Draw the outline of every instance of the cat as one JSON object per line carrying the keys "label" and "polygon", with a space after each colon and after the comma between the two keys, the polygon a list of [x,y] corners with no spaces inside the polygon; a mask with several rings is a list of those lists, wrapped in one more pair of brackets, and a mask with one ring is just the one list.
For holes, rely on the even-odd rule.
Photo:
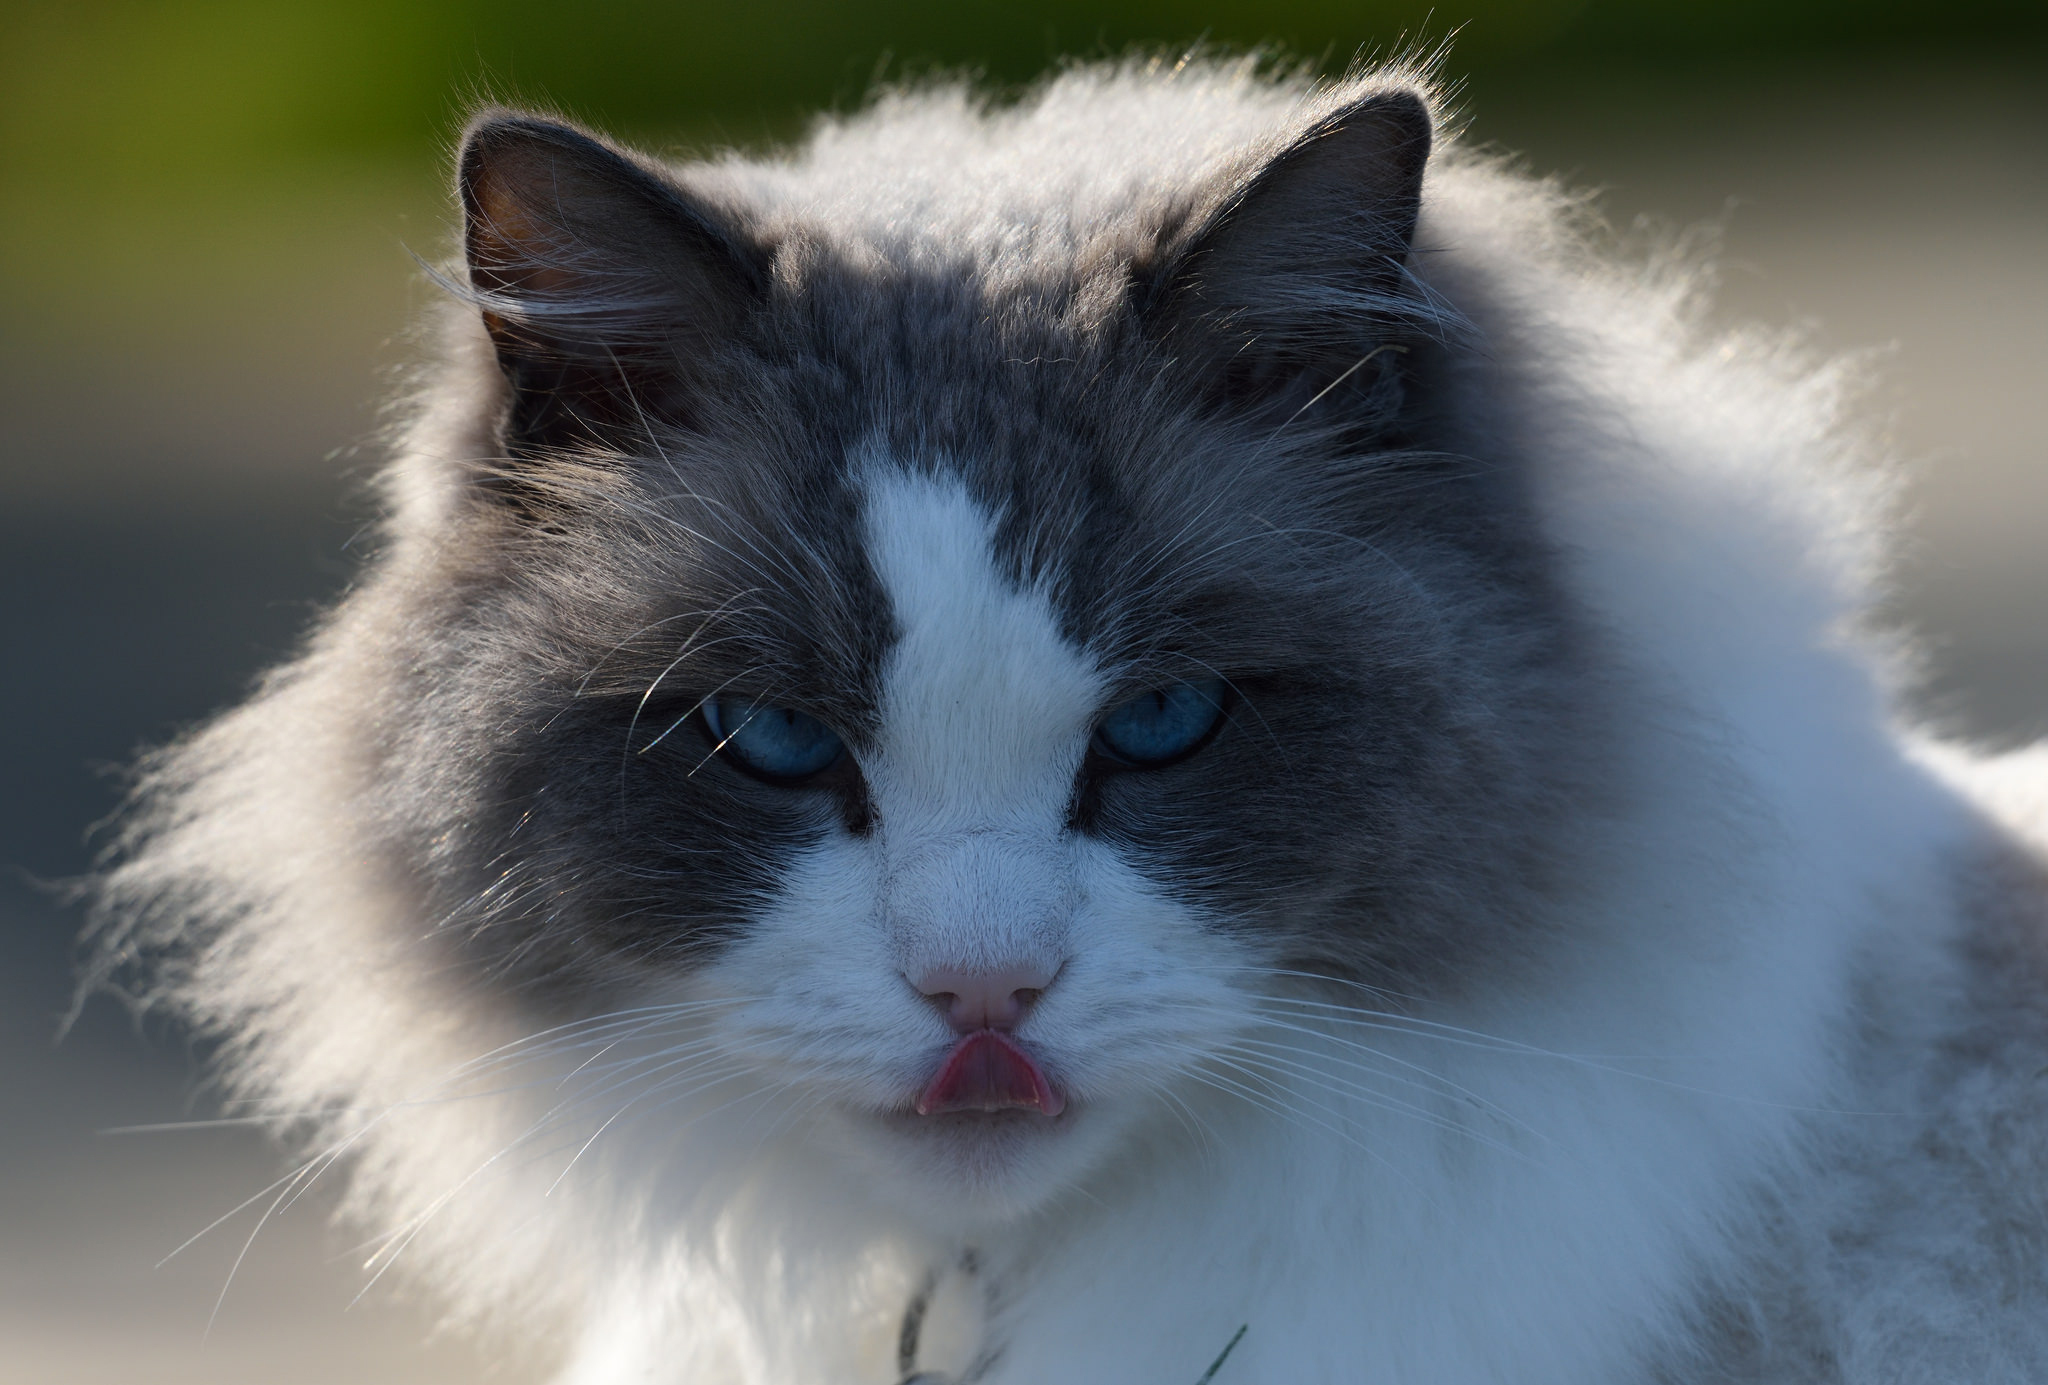
{"label": "cat", "polygon": [[493,107],[470,121],[456,163],[462,227],[440,339],[382,486],[387,518],[357,583],[243,705],[150,758],[96,895],[94,984],[125,984],[219,1039],[227,1086],[308,1153],[270,1199],[345,1169],[351,1217],[385,1236],[371,1264],[415,1277],[496,1342],[559,1356],[561,1381],[741,1385],[2015,1381],[2048,1379],[2048,757],[1985,758],[1898,727],[1901,648],[1868,618],[1888,544],[1882,452],[1853,417],[1853,375],[1768,334],[1703,327],[1701,270],[1607,251],[1583,200],[1457,142],[1429,73],[1400,65],[1326,81],[1208,59],[1070,68],[1010,106],[946,84],[884,94],[776,156],[665,164],[552,117]]}

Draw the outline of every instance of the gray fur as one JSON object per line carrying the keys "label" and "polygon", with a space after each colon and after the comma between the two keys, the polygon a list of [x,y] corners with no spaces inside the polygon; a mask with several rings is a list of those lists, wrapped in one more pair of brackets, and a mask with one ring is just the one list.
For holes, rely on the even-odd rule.
{"label": "gray fur", "polygon": [[[359,1102],[419,1052],[462,1052],[464,1034],[412,1042],[429,1010],[517,1034],[627,1006],[647,979],[688,972],[742,936],[792,858],[832,834],[869,831],[873,809],[856,770],[796,792],[748,779],[707,742],[693,714],[707,696],[738,695],[810,708],[861,750],[877,732],[879,680],[897,625],[860,540],[859,469],[874,452],[959,480],[993,517],[1005,577],[1050,595],[1065,635],[1109,673],[1105,708],[1192,671],[1219,671],[1234,690],[1228,725],[1204,752],[1157,774],[1082,767],[1069,827],[1107,843],[1274,968],[1371,986],[1403,1015],[1496,987],[1530,989],[1599,941],[1572,933],[1570,907],[1660,785],[1628,757],[1683,700],[1589,601],[1537,494],[1534,456],[1619,432],[1524,301],[1586,255],[1547,196],[1439,143],[1430,177],[1464,178],[1465,203],[1437,201],[1425,180],[1434,98],[1418,74],[1395,72],[1317,88],[1201,68],[1187,76],[1072,75],[1066,106],[983,111],[958,89],[890,96],[782,158],[661,165],[554,122],[493,110],[473,121],[460,159],[466,262],[444,276],[461,302],[388,488],[391,517],[359,584],[248,704],[151,759],[98,900],[96,981],[123,978],[228,1041],[242,1088],[311,1104]],[[1838,1114],[1816,1114],[1728,1217],[1739,1252],[1700,1255],[1680,1334],[1645,1333],[1642,1369],[1673,1381],[2021,1381],[2048,1373],[2048,1103],[2040,865],[1986,818],[1951,858],[1955,936],[1865,967]],[[314,1031],[315,992],[371,955],[406,959],[385,995],[392,1057],[356,1057]],[[1522,287],[1513,259],[1485,261],[1469,188],[1489,189],[1541,236]],[[370,1139],[365,1214],[409,1210],[429,1155]],[[461,1264],[461,1224],[428,1264],[491,1303],[546,1299],[515,1268]],[[1926,955],[1958,979],[1945,992],[1896,958]]]}

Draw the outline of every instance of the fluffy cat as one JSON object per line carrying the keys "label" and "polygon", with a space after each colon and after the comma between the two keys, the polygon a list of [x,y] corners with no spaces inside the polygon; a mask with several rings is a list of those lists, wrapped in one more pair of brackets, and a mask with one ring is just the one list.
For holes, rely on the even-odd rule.
{"label": "fluffy cat", "polygon": [[1593,248],[1580,202],[1447,139],[1427,77],[1394,69],[1324,84],[1199,62],[1070,70],[1013,108],[946,87],[884,97],[782,156],[665,165],[544,117],[492,109],[471,122],[458,159],[464,233],[446,342],[388,474],[382,544],[353,589],[247,703],[150,760],[98,904],[99,963],[223,1040],[227,1078],[312,1155],[276,1197],[340,1162],[379,1252],[498,1336],[562,1353],[564,1381],[752,1385],[1337,1382],[1993,1382],[2048,1378],[2048,1038],[2042,991],[2048,767],[2038,751],[1988,763],[1892,729],[1887,648],[1861,631],[1884,547],[1873,449],[1843,415],[1841,372],[1762,336],[1705,333],[1689,270],[1623,268]]}

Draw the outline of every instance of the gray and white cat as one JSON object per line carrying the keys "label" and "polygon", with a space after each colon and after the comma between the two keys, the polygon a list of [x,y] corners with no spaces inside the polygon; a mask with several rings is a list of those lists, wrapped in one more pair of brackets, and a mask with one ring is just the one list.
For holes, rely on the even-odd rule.
{"label": "gray and white cat", "polygon": [[2048,1379],[2048,758],[1979,761],[1893,730],[1885,650],[1857,632],[1883,557],[1880,488],[1836,371],[1761,336],[1704,332],[1688,274],[1620,267],[1591,248],[1574,199],[1442,138],[1428,80],[1397,69],[1323,85],[1192,63],[1071,70],[1013,109],[947,87],[886,97],[780,157],[665,165],[536,115],[483,112],[461,145],[461,307],[385,484],[390,513],[361,581],[247,703],[152,760],[100,898],[101,978],[139,970],[158,999],[224,1039],[233,1089],[280,1116],[312,1156],[278,1197],[341,1161],[381,1252],[497,1336],[562,1353],[565,1382],[712,1385],[1127,1385],[1535,1382],[1986,1382]]}

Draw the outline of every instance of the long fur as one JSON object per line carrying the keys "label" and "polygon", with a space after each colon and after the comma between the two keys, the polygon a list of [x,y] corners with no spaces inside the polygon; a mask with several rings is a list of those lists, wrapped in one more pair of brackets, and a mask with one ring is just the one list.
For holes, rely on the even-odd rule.
{"label": "long fur", "polygon": [[[810,927],[862,884],[861,846],[809,847],[828,824],[716,846],[768,863],[668,931],[603,933],[670,908],[623,842],[596,855],[548,805],[493,769],[503,748],[557,735],[593,700],[663,687],[663,665],[771,618],[816,633],[811,663],[885,688],[918,658],[940,684],[949,642],[900,655],[851,634],[883,598],[1024,653],[1012,681],[1083,700],[1151,657],[1076,592],[1090,581],[1052,502],[1012,533],[941,414],[865,420],[845,502],[795,487],[749,512],[716,479],[816,423],[787,377],[790,419],[695,416],[727,458],[507,455],[507,378],[474,314],[520,307],[476,287],[388,478],[383,546],[358,585],[247,703],[150,760],[98,901],[99,967],[224,1040],[229,1088],[308,1159],[289,1182],[346,1177],[352,1218],[386,1237],[372,1264],[434,1285],[460,1315],[564,1351],[566,1381],[895,1382],[906,1306],[940,1284],[918,1368],[989,1382],[1193,1382],[1243,1324],[1220,1381],[2009,1381],[2048,1373],[2040,752],[1988,765],[1894,730],[1888,651],[1866,628],[1886,549],[1881,459],[1850,416],[1854,378],[1772,337],[1704,329],[1696,269],[1615,261],[1572,195],[1452,142],[1432,154],[1405,281],[1367,289],[1297,284],[1317,322],[1350,320],[1428,358],[1435,446],[1507,475],[1498,536],[1416,539],[1393,508],[1357,544],[1303,535],[1283,562],[1168,484],[1145,494],[1234,574],[1372,605],[1417,683],[1387,708],[1440,706],[1464,771],[1417,769],[1349,869],[1408,931],[1286,937],[1311,906],[1245,866],[1182,910],[1106,845],[1070,868],[1129,928],[1071,946],[1159,980],[1151,1018],[1117,1040],[1174,1077],[1025,1192],[918,1199],[881,1147],[817,1138],[820,1102],[769,1000],[791,956],[814,951],[859,976],[866,946]],[[1350,444],[1311,407],[1218,433],[1114,354],[1118,275],[1336,110],[1427,81],[1398,70],[1325,86],[1204,62],[1071,70],[1013,108],[950,86],[886,96],[783,157],[677,169],[679,187],[782,255],[764,275],[846,288],[803,300],[882,360],[901,327],[863,298],[933,284],[914,324],[1001,338],[1003,361],[1097,345],[1083,403],[1127,449],[1252,468],[1226,503],[1368,485],[1327,463]],[[929,716],[981,756],[945,784],[999,780],[1001,726]],[[1146,981],[1088,980],[1065,981],[1109,1010],[1146,1000]],[[958,865],[961,880],[1039,869],[1023,847]],[[1373,485],[1460,486],[1388,452]],[[1394,409],[1391,374],[1349,396],[1361,429]],[[885,745],[894,692],[846,706]],[[647,696],[630,751],[685,715]],[[1023,693],[1000,725],[1066,725]],[[873,590],[837,577],[864,543],[875,552]],[[593,802],[625,776],[616,755],[589,770]],[[634,604],[661,563],[683,597]],[[1272,934],[1189,923],[1272,915]],[[960,395],[995,410],[1000,372]]]}

